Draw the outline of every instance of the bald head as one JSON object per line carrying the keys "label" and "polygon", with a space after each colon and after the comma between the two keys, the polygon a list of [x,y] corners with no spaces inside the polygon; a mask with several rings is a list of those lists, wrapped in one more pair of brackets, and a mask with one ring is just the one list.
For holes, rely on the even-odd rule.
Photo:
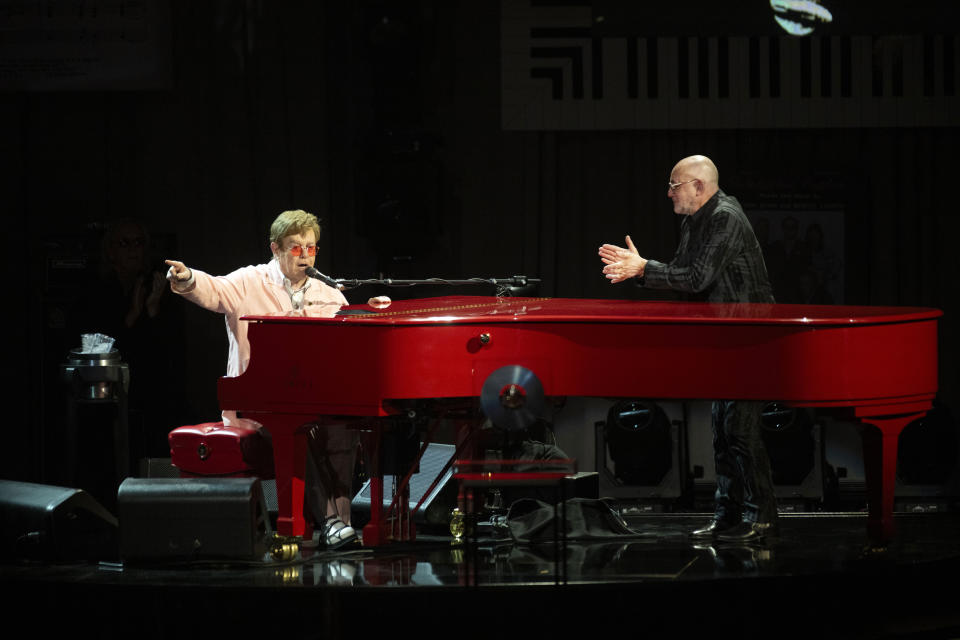
{"label": "bald head", "polygon": [[678,162],[674,169],[674,173],[683,173],[686,179],[697,179],[701,181],[706,185],[712,185],[714,189],[718,188],[718,171],[715,165],[708,157],[701,155],[694,155],[685,158]]}
{"label": "bald head", "polygon": [[718,171],[714,163],[704,155],[693,155],[683,159],[676,164],[670,176],[670,182],[683,186],[668,191],[668,195],[674,202],[674,209],[676,213],[690,215],[694,213],[719,190]]}

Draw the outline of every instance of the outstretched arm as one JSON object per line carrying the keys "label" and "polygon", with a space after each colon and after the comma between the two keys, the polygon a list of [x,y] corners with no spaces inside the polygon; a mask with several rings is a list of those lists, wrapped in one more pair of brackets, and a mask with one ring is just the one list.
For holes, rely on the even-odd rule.
{"label": "outstretched arm", "polygon": [[183,292],[189,289],[193,279],[193,273],[184,263],[174,260],[168,260],[164,261],[169,267],[166,277],[167,280],[171,282],[171,287],[178,292]]}

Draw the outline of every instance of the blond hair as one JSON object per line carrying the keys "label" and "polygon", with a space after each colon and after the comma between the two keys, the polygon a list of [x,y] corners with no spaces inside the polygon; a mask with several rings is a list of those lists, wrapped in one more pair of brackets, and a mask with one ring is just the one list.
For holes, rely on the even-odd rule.
{"label": "blond hair", "polygon": [[301,210],[292,210],[281,213],[273,222],[270,229],[270,242],[280,245],[283,238],[294,235],[303,234],[308,230],[313,230],[316,239],[319,240],[320,232],[320,226],[318,218],[312,214]]}

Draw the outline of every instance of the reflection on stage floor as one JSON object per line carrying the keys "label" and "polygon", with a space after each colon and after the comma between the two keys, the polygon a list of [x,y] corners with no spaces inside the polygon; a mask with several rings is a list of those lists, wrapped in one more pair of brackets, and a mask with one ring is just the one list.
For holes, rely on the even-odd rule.
{"label": "reflection on stage floor", "polygon": [[118,562],[68,564],[21,562],[0,566],[3,586],[16,588],[8,604],[30,606],[43,602],[50,612],[43,624],[95,624],[103,637],[196,637],[258,629],[294,632],[295,637],[343,636],[413,625],[414,636],[486,637],[498,631],[563,633],[584,620],[599,626],[604,636],[614,631],[736,631],[738,636],[816,634],[822,637],[955,637],[960,634],[960,610],[946,581],[954,581],[960,566],[960,515],[953,513],[897,515],[897,537],[883,548],[866,543],[864,513],[803,513],[782,515],[779,536],[759,545],[725,545],[692,541],[686,534],[706,519],[707,514],[624,514],[624,518],[635,534],[599,541],[567,540],[564,546],[519,544],[508,538],[482,536],[458,542],[448,535],[419,535],[415,542],[331,552],[306,545],[285,561],[169,563],[124,565]]}

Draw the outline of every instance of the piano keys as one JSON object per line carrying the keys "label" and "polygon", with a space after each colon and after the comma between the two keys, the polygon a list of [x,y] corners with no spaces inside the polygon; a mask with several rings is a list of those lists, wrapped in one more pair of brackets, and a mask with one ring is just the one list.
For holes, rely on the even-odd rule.
{"label": "piano keys", "polygon": [[[502,126],[508,130],[710,129],[956,126],[960,99],[960,37],[948,28],[936,28],[937,17],[906,27],[899,24],[894,35],[883,29],[859,32],[850,25],[799,38],[773,30],[727,22],[721,34],[709,19],[696,31],[682,32],[683,26],[660,15],[669,8],[637,9],[642,15],[617,20],[614,6],[599,10],[604,19],[598,22],[589,7],[569,6],[526,8],[508,2],[504,8],[501,46]],[[763,24],[773,25],[772,17],[763,16]]]}

